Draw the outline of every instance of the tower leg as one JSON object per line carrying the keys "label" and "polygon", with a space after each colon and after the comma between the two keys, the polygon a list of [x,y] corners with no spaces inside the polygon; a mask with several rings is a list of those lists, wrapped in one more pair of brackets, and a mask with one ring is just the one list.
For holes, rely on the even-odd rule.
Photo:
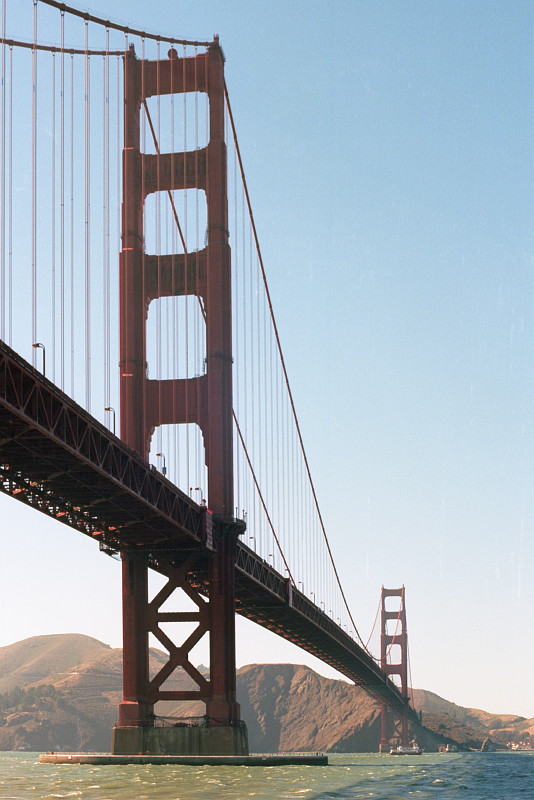
{"label": "tower leg", "polygon": [[122,555],[123,603],[123,699],[119,708],[119,723],[120,727],[141,726],[146,724],[148,716],[153,713],[153,706],[149,701],[148,692],[149,670],[147,614],[148,592],[148,569],[145,557],[138,555]]}
{"label": "tower leg", "polygon": [[235,631],[235,536],[231,533],[223,533],[218,545],[219,549],[211,556],[210,575],[210,614],[211,618],[210,657],[210,673],[212,694],[206,705],[207,717],[215,725],[232,724],[240,719],[240,710],[236,698]]}
{"label": "tower leg", "polygon": [[382,704],[381,711],[381,738],[379,748],[379,752],[383,753],[388,751],[387,719],[387,710],[384,704]]}
{"label": "tower leg", "polygon": [[402,746],[408,746],[409,742],[408,712],[407,706],[405,707],[402,714],[401,723],[401,742]]}

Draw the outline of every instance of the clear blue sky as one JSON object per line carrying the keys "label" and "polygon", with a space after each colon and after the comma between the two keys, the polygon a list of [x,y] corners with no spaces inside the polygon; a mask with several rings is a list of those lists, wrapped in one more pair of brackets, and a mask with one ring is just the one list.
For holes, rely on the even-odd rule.
{"label": "clear blue sky", "polygon": [[[462,705],[533,716],[534,437],[533,113],[534,13],[531,3],[416,0],[344,2],[144,2],[93,0],[90,10],[139,28],[203,40],[218,32],[226,57],[226,76],[284,353],[323,514],[341,576],[362,636],[371,629],[381,586],[406,586],[413,683]],[[0,645],[42,633],[77,631],[120,646],[120,567],[83,537],[1,498],[3,529]],[[312,663],[305,654],[247,624],[238,625],[238,663],[285,660]]]}

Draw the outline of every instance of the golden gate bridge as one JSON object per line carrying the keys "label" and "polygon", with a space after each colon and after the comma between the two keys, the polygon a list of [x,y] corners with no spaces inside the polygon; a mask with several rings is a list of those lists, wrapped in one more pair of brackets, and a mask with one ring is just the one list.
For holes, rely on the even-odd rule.
{"label": "golden gate bridge", "polygon": [[[122,558],[124,694],[112,749],[118,754],[187,747],[190,752],[247,753],[247,738],[236,697],[235,612],[239,613],[298,645],[368,690],[383,703],[382,747],[387,745],[386,706],[400,723],[403,744],[409,735],[408,661],[404,590],[382,590],[381,655],[375,659],[360,636],[343,591],[317,501],[280,344],[224,74],[225,55],[218,40],[194,42],[130,29],[52,0],[2,2],[0,282],[0,487],[4,492],[97,540],[102,551]],[[200,699],[206,703],[205,724],[179,732],[157,727],[156,703]],[[205,634],[210,642],[209,678],[191,662],[191,652]],[[168,663],[154,676],[149,670],[149,635],[168,652]],[[164,605],[180,589],[190,601],[192,611],[168,611]],[[172,690],[165,683],[176,669],[187,672],[192,689]],[[158,571],[167,582],[149,599],[148,570]],[[398,598],[394,611],[386,607],[387,597]]]}

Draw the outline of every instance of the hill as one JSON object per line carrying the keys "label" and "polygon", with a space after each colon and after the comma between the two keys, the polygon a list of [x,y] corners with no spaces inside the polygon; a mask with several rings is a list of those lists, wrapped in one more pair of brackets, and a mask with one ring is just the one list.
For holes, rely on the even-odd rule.
{"label": "hill", "polygon": [[37,682],[44,679],[55,680],[59,679],[61,674],[81,663],[91,661],[112,648],[95,639],[81,634],[58,634],[34,637],[0,648],[1,657],[0,670],[0,690],[4,692],[14,688]]}
{"label": "hill", "polygon": [[[108,751],[122,693],[122,651],[85,636],[70,634],[36,637],[0,649],[0,750],[24,749],[35,750],[89,750]],[[251,752],[301,751],[376,752],[380,736],[380,705],[363,690],[342,681],[323,678],[306,666],[289,664],[253,664],[239,669],[237,677],[237,690],[243,718],[248,726]],[[487,736],[502,744],[528,733],[534,737],[534,720],[459,707],[428,691],[414,690],[415,705],[423,714],[424,726],[415,731],[420,744],[428,750],[437,750],[440,744],[457,742],[466,748],[479,747]],[[159,703],[156,711],[160,716],[184,718],[204,715],[202,703]],[[165,686],[169,688],[193,688],[190,679],[184,672],[178,671]],[[154,649],[150,653],[152,675],[166,662],[166,654]]]}
{"label": "hill", "polygon": [[530,719],[514,715],[492,713],[477,709],[462,707],[448,701],[431,692],[423,690],[412,690],[415,709],[423,711],[424,725],[440,735],[444,735],[469,748],[479,749],[481,741],[488,737],[499,746],[505,746],[511,741],[534,740],[534,718]]}

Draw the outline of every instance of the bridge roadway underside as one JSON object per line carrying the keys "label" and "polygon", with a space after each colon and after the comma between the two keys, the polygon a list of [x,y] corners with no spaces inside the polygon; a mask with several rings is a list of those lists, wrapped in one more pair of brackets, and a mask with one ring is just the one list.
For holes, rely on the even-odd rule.
{"label": "bridge roadway underside", "polygon": [[[7,346],[0,341],[0,490],[97,540],[102,550],[112,553],[134,551],[146,553],[153,568],[163,572],[165,564],[179,565],[191,557],[192,566],[187,579],[202,592],[208,594],[208,564],[210,548],[217,547],[217,534],[211,537],[206,522],[206,512],[96,420]],[[236,611],[297,645],[336,669],[394,710],[401,713],[406,703],[398,689],[362,648],[323,612],[253,551],[238,540],[236,556]]]}

